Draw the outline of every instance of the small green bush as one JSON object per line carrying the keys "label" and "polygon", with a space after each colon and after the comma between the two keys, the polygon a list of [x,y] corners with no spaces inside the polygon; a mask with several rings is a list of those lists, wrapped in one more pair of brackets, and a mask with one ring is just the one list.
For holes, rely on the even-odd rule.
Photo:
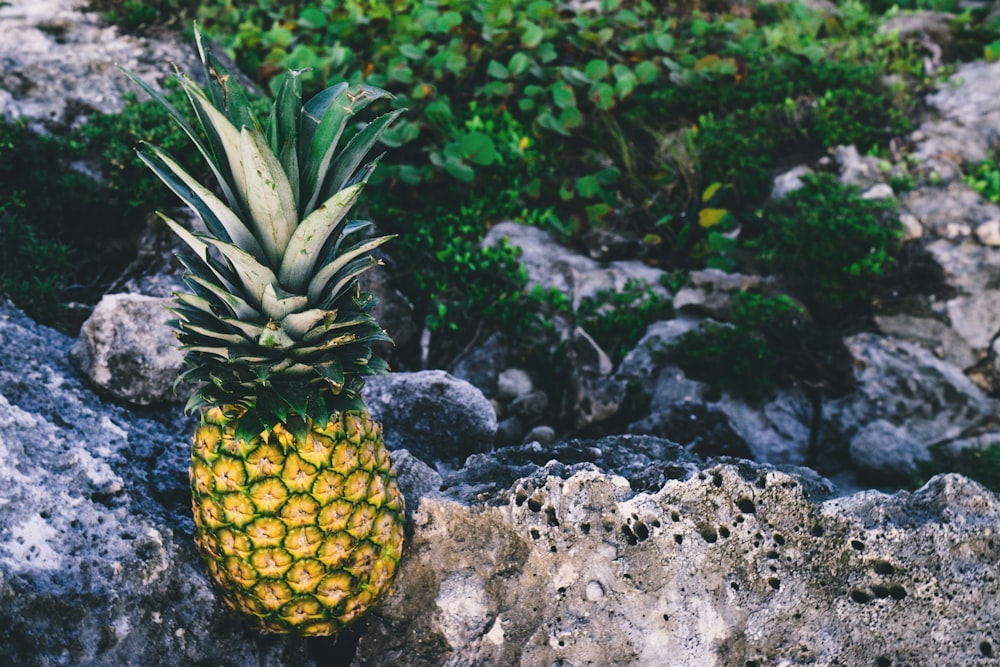
{"label": "small green bush", "polygon": [[803,177],[803,187],[790,193],[786,198],[771,205],[764,213],[765,230],[759,242],[760,256],[771,271],[782,276],[791,288],[792,293],[803,301],[817,321],[830,322],[849,310],[867,307],[874,281],[885,273],[903,236],[895,202],[863,199],[857,187],[843,185],[834,175],[815,174]]}
{"label": "small green bush", "polygon": [[680,366],[689,377],[709,384],[716,398],[723,390],[754,404],[769,397],[776,386],[785,385],[802,376],[815,375],[815,369],[808,368],[808,348],[814,337],[812,324],[803,306],[787,295],[764,295],[754,292],[741,292],[733,296],[729,323],[709,322],[681,336],[666,353],[666,359]]}
{"label": "small green bush", "polygon": [[135,34],[142,34],[153,29],[184,26],[195,14],[201,2],[197,0],[89,0],[85,8],[89,11],[96,11],[108,22],[116,25],[124,31]]}
{"label": "small green bush", "polygon": [[629,280],[621,291],[601,291],[594,297],[583,299],[576,312],[576,321],[609,355],[614,363],[619,363],[641,338],[649,324],[657,321],[669,319],[673,316],[672,302],[645,283]]}

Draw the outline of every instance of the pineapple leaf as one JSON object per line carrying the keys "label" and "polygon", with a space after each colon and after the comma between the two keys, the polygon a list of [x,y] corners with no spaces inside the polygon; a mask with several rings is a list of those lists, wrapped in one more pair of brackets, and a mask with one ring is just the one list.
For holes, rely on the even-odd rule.
{"label": "pineapple leaf", "polygon": [[[349,266],[353,266],[352,261],[376,248],[394,237],[396,235],[387,235],[359,243],[341,253],[331,262],[319,270],[311,280],[308,287],[308,294],[311,302],[315,303],[330,281],[338,276]],[[378,262],[369,256],[370,263],[350,277],[355,276],[374,265]],[[335,288],[332,293],[337,294],[339,288]]]}
{"label": "pineapple leaf", "polygon": [[244,300],[219,286],[210,280],[198,275],[188,274],[188,284],[194,289],[201,288],[213,296],[220,303],[225,305],[236,319],[245,322],[249,322],[259,318],[259,313]]}
{"label": "pineapple leaf", "polygon": [[267,427],[256,409],[250,409],[236,422],[236,426],[234,430],[234,440],[241,441],[249,442],[263,433]]}
{"label": "pineapple leaf", "polygon": [[[234,287],[226,270],[212,263],[209,253],[209,244],[200,239],[211,240],[206,237],[201,237],[190,232],[184,227],[161,212],[157,211],[157,215],[167,224],[170,229],[190,247],[203,265],[211,271],[222,285],[230,289]],[[192,274],[198,271],[189,264],[182,261]]]}
{"label": "pineapple leaf", "polygon": [[308,301],[307,297],[287,292],[273,284],[269,284],[264,289],[262,303],[262,309],[265,315],[274,321],[281,321],[291,314],[299,311],[307,305]]}
{"label": "pineapple leaf", "polygon": [[344,370],[339,360],[333,359],[329,363],[317,365],[315,368],[317,373],[329,383],[333,388],[338,389],[344,385],[345,379]]}
{"label": "pineapple leaf", "polygon": [[242,183],[239,190],[247,199],[247,208],[256,229],[256,235],[263,245],[270,265],[277,268],[298,222],[297,211],[291,186],[280,162],[266,145],[259,134],[244,127],[241,132],[239,145],[242,165]]}
{"label": "pineapple leaf", "polygon": [[[309,195],[301,212],[304,216],[311,212],[317,203],[342,134],[350,118],[356,113],[378,99],[391,96],[387,91],[367,85],[362,85],[349,88],[344,88],[328,103],[307,147],[308,160],[302,164],[305,170],[303,176],[303,196]],[[312,119],[312,113],[306,116]]]}
{"label": "pineapple leaf", "polygon": [[291,313],[286,316],[282,321],[282,326],[291,336],[297,340],[301,340],[304,335],[319,324],[325,321],[332,322],[336,315],[336,310],[332,311],[319,309],[312,309],[307,311]]}
{"label": "pineapple leaf", "polygon": [[400,109],[385,114],[370,123],[350,140],[345,148],[337,157],[330,175],[326,180],[322,196],[326,198],[343,189],[380,136],[387,128],[404,110]]}
{"label": "pineapple leaf", "polygon": [[237,80],[210,50],[205,43],[202,35],[196,25],[194,30],[196,44],[201,61],[205,69],[205,77],[214,106],[225,113],[234,126],[239,127],[245,126],[259,129],[259,124],[252,112],[247,93]]}
{"label": "pineapple leaf", "polygon": [[165,109],[178,126],[182,129],[199,151],[212,171],[223,191],[224,196],[233,208],[238,208],[238,202],[210,149],[204,143],[191,125],[186,119],[165,97],[136,75],[124,68],[120,68],[122,72],[141,88]]}
{"label": "pineapple leaf", "polygon": [[245,210],[246,202],[243,198],[245,191],[240,172],[240,132],[221,111],[215,108],[198,85],[186,75],[178,72],[176,78],[185,92],[195,114],[208,136],[213,156],[211,162],[231,208],[238,213]]}
{"label": "pineapple leaf", "polygon": [[242,249],[232,244],[214,238],[204,237],[206,242],[218,249],[221,254],[229,261],[245,288],[244,293],[253,299],[252,305],[261,306],[265,288],[276,282],[277,278],[271,270],[259,262],[251,255]]}
{"label": "pineapple leaf", "polygon": [[336,98],[349,88],[348,83],[342,82],[327,88],[313,96],[302,108],[300,114],[300,130],[299,147],[303,151],[299,156],[301,162],[308,158],[307,151],[311,145],[315,132],[327,110]]}
{"label": "pineapple leaf", "polygon": [[[352,287],[357,288],[357,276],[381,263],[370,256],[352,261],[339,275],[340,279],[328,292],[321,306],[328,307],[335,303]],[[319,285],[316,292],[317,296],[322,294],[325,290],[326,285]]]}
{"label": "pineapple leaf", "polygon": [[232,242],[258,257],[263,257],[263,251],[254,237],[236,214],[210,191],[195,180],[176,163],[169,154],[153,145],[147,144],[136,152],[141,160],[204,221],[207,228],[216,237]]}
{"label": "pineapple leaf", "polygon": [[306,70],[290,69],[285,76],[272,106],[267,129],[268,143],[273,153],[278,155],[284,170],[289,179],[297,203],[298,199],[299,168],[297,151],[299,131],[299,117],[302,107],[302,88],[301,75]]}
{"label": "pineapple leaf", "polygon": [[339,228],[357,199],[364,184],[360,183],[354,186],[340,191],[312,212],[301,222],[288,243],[279,272],[279,277],[283,284],[294,290],[304,290],[314,270],[317,260],[330,237],[336,235]]}

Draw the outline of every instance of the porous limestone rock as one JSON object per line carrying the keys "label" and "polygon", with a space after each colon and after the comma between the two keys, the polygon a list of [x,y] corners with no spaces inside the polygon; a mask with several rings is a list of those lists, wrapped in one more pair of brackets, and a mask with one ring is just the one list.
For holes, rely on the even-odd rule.
{"label": "porous limestone rock", "polygon": [[667,483],[655,493],[634,493],[625,479],[593,470],[580,470],[565,478],[540,471],[491,504],[470,506],[447,498],[423,499],[416,511],[414,531],[394,592],[369,620],[360,640],[355,665],[519,665],[545,667],[556,665],[702,666],[769,665],[991,664],[998,649],[995,630],[1000,611],[1000,588],[994,566],[1000,552],[1000,502],[995,495],[959,475],[938,476],[918,491],[890,496],[873,491],[832,499],[822,481],[801,473],[749,464],[723,463]]}

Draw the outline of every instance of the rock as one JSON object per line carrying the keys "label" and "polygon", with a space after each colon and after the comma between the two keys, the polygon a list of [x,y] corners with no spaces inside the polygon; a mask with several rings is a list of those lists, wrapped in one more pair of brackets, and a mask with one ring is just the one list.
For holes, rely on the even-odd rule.
{"label": "rock", "polygon": [[546,445],[550,444],[556,440],[556,431],[551,426],[545,425],[539,425],[530,430],[525,437],[522,444],[537,443],[541,445]]}
{"label": "rock", "polygon": [[891,186],[885,183],[881,183],[872,186],[862,192],[861,196],[863,199],[876,200],[889,200],[895,198],[895,193]]}
{"label": "rock", "polygon": [[863,191],[883,183],[884,174],[880,166],[880,160],[873,156],[861,156],[855,146],[839,146],[835,148],[834,158],[840,168],[840,181],[846,185],[854,185]]}
{"label": "rock", "polygon": [[509,410],[529,424],[534,424],[545,415],[548,410],[550,402],[546,393],[542,391],[536,390],[521,395],[514,399],[509,406]]}
{"label": "rock", "polygon": [[413,305],[404,295],[389,284],[387,273],[383,270],[376,270],[363,272],[359,277],[361,289],[377,295],[378,302],[372,311],[373,315],[380,324],[391,336],[396,346],[403,346],[415,338],[418,332],[418,328],[413,316]]}
{"label": "rock", "polygon": [[777,200],[783,199],[790,193],[803,187],[802,177],[813,173],[813,170],[803,165],[799,165],[775,177],[773,187],[770,195],[772,199]]}
{"label": "rock", "polygon": [[709,406],[695,401],[685,400],[681,402],[670,404],[668,410],[661,409],[653,411],[645,418],[629,425],[629,433],[647,434],[666,438],[681,445],[688,451],[704,459],[721,456],[752,459],[754,455],[744,439],[734,430],[727,415],[714,406]]}
{"label": "rock", "polygon": [[923,237],[924,233],[923,227],[914,215],[908,213],[900,214],[900,220],[904,229],[904,240],[907,241],[918,239]]}
{"label": "rock", "polygon": [[[846,339],[847,348],[854,359],[856,389],[847,396],[824,403],[824,427],[827,437],[850,442],[869,425],[879,420],[906,430],[923,448],[936,442],[957,437],[966,430],[987,422],[996,411],[997,406],[954,365],[939,359],[923,348],[909,342],[868,333],[859,333]],[[908,474],[907,469],[900,469],[899,474]]]}
{"label": "rock", "polygon": [[890,496],[873,491],[831,500],[828,485],[797,470],[780,471],[766,466],[726,463],[669,481],[653,493],[636,493],[623,478],[583,468],[570,476],[538,475],[523,479],[486,506],[445,499],[422,500],[417,512],[414,535],[392,595],[370,617],[355,659],[357,665],[664,665],[664,655],[676,665],[879,664],[965,664],[997,650],[993,633],[1000,611],[994,603],[1000,593],[994,567],[999,554],[1000,500],[982,487],[958,475],[938,476],[918,491]]}
{"label": "rock", "polygon": [[944,303],[944,311],[952,328],[962,338],[978,357],[984,356],[996,334],[1000,331],[1000,290],[996,287],[1000,282],[1000,259],[993,250],[970,240],[955,242],[942,239],[927,244],[926,248],[943,270],[946,283],[959,294]]}
{"label": "rock", "polygon": [[526,433],[526,429],[521,418],[516,415],[512,415],[504,418],[499,421],[497,425],[497,430],[493,440],[496,447],[505,447],[520,444],[524,439]]}
{"label": "rock", "polygon": [[193,544],[187,476],[193,422],[175,408],[137,412],[102,401],[76,377],[66,359],[72,340],[34,323],[8,303],[0,302],[0,459],[0,619],[0,653],[5,664],[33,667],[44,665],[137,665],[182,667],[193,664],[317,664],[302,641],[247,632],[212,592]]}
{"label": "rock", "polygon": [[779,389],[771,399],[761,407],[753,407],[726,394],[715,404],[716,408],[727,416],[734,432],[746,442],[754,460],[760,462],[802,465],[810,460],[810,445],[815,406],[812,401],[801,391]]}
{"label": "rock", "polygon": [[52,121],[67,124],[80,120],[81,111],[92,110],[108,113],[121,111],[124,93],[137,90],[136,86],[118,70],[118,66],[128,69],[156,86],[169,72],[169,63],[175,63],[184,72],[201,71],[195,51],[180,39],[143,38],[120,34],[116,28],[104,24],[96,13],[83,13],[77,0],[11,0],[0,7],[0,60],[4,66],[0,81],[0,114],[9,118],[24,117],[38,121]]}
{"label": "rock", "polygon": [[879,479],[886,481],[904,482],[914,478],[919,471],[920,464],[929,462],[931,458],[928,443],[918,442],[907,429],[892,424],[880,419],[864,426],[851,440],[849,450],[852,463],[864,471],[877,474]]}
{"label": "rock", "polygon": [[1000,134],[1000,96],[997,84],[1000,62],[979,61],[960,65],[952,77],[933,94],[926,98],[926,102],[939,115],[939,120],[924,123],[919,130],[910,136],[914,146],[912,157],[921,173],[936,174],[936,181],[945,184],[962,181],[964,165],[983,161],[989,158],[989,151]]}
{"label": "rock", "polygon": [[940,236],[946,236],[949,228],[962,227],[977,227],[991,221],[1000,219],[1000,206],[986,200],[979,193],[962,183],[953,183],[943,188],[927,187],[902,193],[900,199],[904,215],[912,215],[927,231]]}
{"label": "rock", "polygon": [[531,379],[527,372],[522,369],[514,368],[503,370],[497,378],[497,385],[495,398],[502,401],[511,401],[520,396],[530,393],[533,389],[533,384]]}
{"label": "rock", "polygon": [[[834,499],[831,484],[806,469],[724,460],[707,465],[670,440],[646,436],[615,437],[525,445],[477,454],[446,479],[404,449],[393,452],[408,507],[408,543],[393,590],[357,628],[357,648],[344,647],[343,662],[358,665],[662,665],[665,654],[676,664],[959,664],[997,650],[991,633],[1000,620],[995,564],[1000,554],[1000,502],[995,494],[959,475],[937,476],[917,492],[888,495],[870,491]],[[65,359],[71,340],[33,323],[5,302],[0,305],[0,536],[0,653],[9,664],[29,667],[64,664],[178,666],[197,664],[330,665],[333,642],[251,634],[210,590],[192,543],[187,470],[192,422],[175,409],[134,411],[101,401],[75,377]]]}
{"label": "rock", "polygon": [[691,272],[685,286],[675,295],[673,304],[676,311],[722,320],[730,320],[732,299],[735,294],[748,291],[760,291],[767,294],[779,293],[780,289],[777,278],[724,272],[718,269],[706,269]]}
{"label": "rock", "polygon": [[992,219],[979,225],[975,228],[975,235],[983,245],[994,247],[1000,246],[1000,220],[996,219]]}
{"label": "rock", "polygon": [[483,247],[493,247],[506,238],[513,246],[521,248],[520,260],[527,270],[529,289],[539,285],[544,289],[554,288],[569,296],[574,312],[578,309],[582,300],[593,297],[600,291],[622,291],[630,280],[651,286],[667,299],[671,296],[659,282],[666,274],[661,270],[650,267],[637,260],[611,262],[604,265],[558,244],[542,229],[510,222],[503,222],[492,227],[482,241]]}
{"label": "rock", "polygon": [[493,397],[497,387],[498,376],[504,370],[508,354],[509,347],[504,336],[499,333],[493,333],[481,344],[472,348],[454,363],[451,374],[458,379],[465,380],[479,389],[488,397]]}
{"label": "rock", "polygon": [[442,370],[407,373],[393,373],[387,376],[376,376],[367,379],[364,394],[365,400],[372,415],[383,423],[386,445],[391,449],[405,448],[426,463],[439,462],[459,463],[471,454],[486,451],[492,447],[497,429],[497,419],[493,407],[481,392],[469,383],[457,379]]}
{"label": "rock", "polygon": [[582,328],[578,327],[574,330],[570,343],[569,356],[573,371],[570,379],[572,407],[576,428],[580,429],[600,422],[616,414],[624,397],[623,387],[620,383],[610,377],[613,365],[609,357],[591,337]]}
{"label": "rock", "polygon": [[962,369],[966,369],[976,364],[977,358],[973,349],[965,339],[945,323],[931,317],[920,317],[904,314],[895,315],[875,315],[875,321],[882,332],[888,335],[917,343],[931,351],[936,356],[953,364]]}
{"label": "rock", "polygon": [[173,385],[183,367],[183,354],[172,330],[165,324],[171,314],[166,310],[169,300],[161,298],[132,294],[111,294],[103,297],[81,329],[80,337],[72,347],[70,355],[75,365],[101,393],[139,407],[162,402],[183,402],[189,394],[189,390],[173,391]]}

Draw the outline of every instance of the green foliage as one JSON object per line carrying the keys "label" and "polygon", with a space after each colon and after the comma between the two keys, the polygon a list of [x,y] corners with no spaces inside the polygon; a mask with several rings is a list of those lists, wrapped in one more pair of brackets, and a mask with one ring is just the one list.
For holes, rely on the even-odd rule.
{"label": "green foliage", "polygon": [[769,206],[763,214],[766,227],[759,244],[761,257],[772,271],[783,276],[795,294],[807,305],[815,318],[829,322],[851,308],[865,307],[870,297],[872,281],[882,275],[893,261],[893,254],[903,234],[895,202],[863,199],[856,187],[842,185],[834,175],[814,174],[803,178],[803,187],[790,193],[787,197]]}
{"label": "green foliage", "polygon": [[0,120],[0,250],[3,260],[0,264],[0,289],[19,306],[34,317],[54,325],[72,328],[72,323],[62,321],[57,304],[86,297],[93,285],[109,280],[116,264],[112,257],[114,240],[122,231],[106,208],[98,186],[85,174],[71,167],[72,145],[66,138],[55,135],[39,136],[23,123]]}
{"label": "green foliage", "polygon": [[787,295],[768,296],[753,292],[739,292],[733,298],[729,323],[708,322],[682,335],[666,352],[666,358],[680,366],[689,377],[709,384],[716,397],[724,390],[751,403],[759,402],[768,398],[776,387],[802,375],[802,353],[813,335],[812,325],[803,306]]}
{"label": "green foliage", "polygon": [[517,210],[542,208],[552,229],[579,243],[594,228],[611,228],[642,241],[640,255],[667,268],[704,263],[733,269],[736,238],[691,223],[698,215],[697,193],[713,180],[731,185],[738,198],[730,208],[735,215],[758,207],[768,192],[773,171],[789,156],[817,154],[837,143],[855,143],[864,148],[907,130],[908,98],[885,84],[881,66],[895,58],[884,40],[861,50],[842,49],[843,44],[873,33],[878,21],[857,4],[837,20],[798,3],[755,9],[755,15],[695,12],[696,3],[674,3],[665,13],[662,3],[604,0],[601,12],[566,12],[551,0],[519,0],[508,3],[474,0],[315,1],[308,3],[214,1],[203,6],[199,17],[242,67],[268,86],[284,67],[311,67],[304,79],[308,92],[340,79],[386,87],[396,95],[394,106],[409,108],[405,117],[383,141],[393,149],[376,175],[411,212],[436,207],[443,198],[467,204],[488,191],[514,196]]}
{"label": "green foliage", "polygon": [[988,160],[973,166],[963,180],[967,184],[986,198],[995,203],[1000,203],[1000,165],[994,160]]}
{"label": "green foliage", "polygon": [[630,279],[621,291],[609,290],[599,292],[593,297],[582,299],[576,313],[576,321],[609,355],[616,364],[632,349],[644,333],[647,326],[653,322],[669,319],[673,316],[672,302],[651,286]]}
{"label": "green foliage", "polygon": [[921,473],[925,480],[936,474],[944,472],[954,472],[962,474],[975,480],[995,492],[1000,492],[1000,445],[994,443],[978,446],[970,446],[954,452],[946,446],[934,446],[930,448],[931,461],[922,466]]}
{"label": "green foliage", "polygon": [[184,26],[194,14],[201,3],[197,0],[89,0],[86,6],[86,10],[99,12],[103,19],[119,27],[126,32],[140,34],[154,28],[162,28],[166,26]]}

